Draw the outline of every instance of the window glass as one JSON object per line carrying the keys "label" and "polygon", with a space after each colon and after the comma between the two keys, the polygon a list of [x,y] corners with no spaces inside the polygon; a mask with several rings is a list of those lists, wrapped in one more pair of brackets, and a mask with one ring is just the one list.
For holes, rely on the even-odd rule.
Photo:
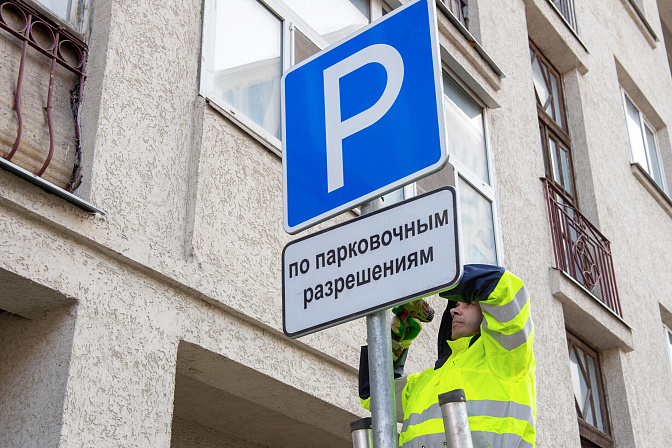
{"label": "window glass", "polygon": [[462,239],[464,248],[465,263],[478,263],[497,264],[493,217],[492,205],[490,201],[482,195],[461,177],[459,177],[458,186],[460,204],[461,226]]}
{"label": "window glass", "polygon": [[560,101],[558,89],[558,81],[556,77],[551,74],[552,85],[553,99],[553,114],[551,114],[560,127],[563,127],[562,119],[562,115],[560,111]]}
{"label": "window glass", "polygon": [[215,93],[262,127],[276,138],[280,138],[280,80],[282,72],[281,56],[282,52],[282,25],[280,20],[256,0],[217,0],[216,7],[217,12],[214,63],[214,89]]}
{"label": "window glass", "polygon": [[557,158],[557,144],[554,140],[549,138],[549,150],[552,169],[553,175],[556,182],[560,183],[560,178],[561,180],[560,173],[559,164]]}
{"label": "window glass", "polygon": [[655,131],[649,124],[643,115],[632,102],[624,92],[623,99],[626,123],[628,134],[632,158],[633,162],[638,164],[647,171],[647,172],[660,187],[666,191],[664,176],[659,155],[659,151]]}
{"label": "window glass", "polygon": [[642,135],[640,119],[638,110],[626,96],[624,96],[626,108],[626,121],[633,161],[640,164],[642,167],[647,168],[648,166]]}
{"label": "window glass", "polygon": [[535,58],[532,64],[533,79],[534,85],[539,101],[542,106],[545,106],[550,96],[550,92],[545,81],[539,61]]}
{"label": "window glass", "polygon": [[606,423],[606,416],[603,411],[603,393],[599,367],[598,354],[574,337],[568,334],[568,343],[570,364],[570,368],[575,399],[577,416],[582,419],[586,423],[598,429],[606,434],[608,430]]}
{"label": "window glass", "polygon": [[336,42],[369,23],[370,11],[369,0],[283,0],[289,7],[330,44]]}
{"label": "window glass", "polygon": [[647,126],[645,124],[645,129],[647,152],[648,159],[651,165],[651,175],[659,185],[662,185],[662,176],[657,153],[656,149],[657,145],[654,132]]}
{"label": "window glass", "polygon": [[669,328],[665,327],[666,338],[669,357],[670,365],[671,371],[672,369],[672,332]]}
{"label": "window glass", "polygon": [[559,144],[559,150],[562,173],[562,184],[564,189],[571,195],[573,195],[571,179],[570,170],[569,165],[570,167],[569,155],[567,151]]}
{"label": "window glass", "polygon": [[[583,352],[578,348],[576,348],[570,352],[570,360],[572,381],[575,398],[582,413],[584,412],[588,391],[588,387],[577,358],[576,351],[583,355]],[[591,423],[592,416],[588,415],[586,419],[587,423]]]}
{"label": "window glass", "polygon": [[451,78],[444,74],[443,78],[444,92],[444,105],[448,150],[452,157],[456,157],[481,179],[489,184],[488,165],[484,134],[483,108],[477,103]]}
{"label": "window glass", "polygon": [[71,20],[70,14],[73,9],[73,3],[75,8],[79,0],[37,0],[42,4],[48,8],[56,14],[67,21]]}
{"label": "window glass", "polygon": [[[599,394],[596,394],[594,406],[595,416],[596,423],[593,423],[596,427],[602,431],[604,431],[604,427],[602,419],[600,402],[599,401]],[[598,382],[596,376],[596,370],[593,358],[589,356],[587,358],[591,385],[596,385],[593,387],[597,388]]]}

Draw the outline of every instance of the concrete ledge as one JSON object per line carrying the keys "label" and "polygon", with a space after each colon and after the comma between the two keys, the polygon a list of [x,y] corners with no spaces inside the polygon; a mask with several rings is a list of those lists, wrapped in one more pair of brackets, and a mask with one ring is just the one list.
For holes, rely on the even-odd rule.
{"label": "concrete ledge", "polygon": [[646,171],[639,163],[631,163],[631,169],[633,174],[656,201],[671,218],[672,216],[672,199],[667,194]]}
{"label": "concrete ledge", "polygon": [[552,4],[546,0],[525,0],[528,31],[529,36],[560,73],[564,74],[574,69],[578,70],[581,75],[585,75],[588,71],[586,62],[589,52],[587,48],[576,33]]}
{"label": "concrete ledge", "polygon": [[550,272],[550,285],[553,296],[562,303],[565,323],[567,328],[587,340],[599,350],[605,350],[615,348],[619,348],[626,352],[633,351],[632,327],[606,307],[601,301],[563,271],[551,267]]}
{"label": "concrete ledge", "polygon": [[68,297],[59,292],[8,271],[0,269],[0,302],[0,308],[8,311],[14,314],[27,318],[34,318],[67,305],[71,305],[76,302],[74,298]]}

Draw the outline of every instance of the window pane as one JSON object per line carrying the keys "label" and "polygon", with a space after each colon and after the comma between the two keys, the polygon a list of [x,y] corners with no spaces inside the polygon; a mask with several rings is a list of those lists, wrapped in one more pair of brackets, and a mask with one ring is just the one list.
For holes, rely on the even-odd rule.
{"label": "window pane", "polygon": [[559,163],[557,159],[557,143],[553,139],[549,138],[549,152],[552,172],[555,180],[560,185],[560,172]]}
{"label": "window pane", "polygon": [[645,130],[647,147],[647,152],[648,158],[650,162],[650,173],[658,185],[663,186],[662,179],[662,175],[659,162],[658,157],[657,147],[655,137],[653,131],[647,126],[645,126]]}
{"label": "window pane", "polygon": [[633,162],[638,163],[643,167],[648,170],[648,165],[644,147],[643,136],[640,123],[639,111],[636,108],[626,96],[624,96],[626,115],[626,122],[629,138]]}
{"label": "window pane", "polygon": [[369,23],[370,11],[369,0],[283,0],[287,5],[330,44],[336,42]]}
{"label": "window pane", "polygon": [[214,79],[215,92],[233,106],[277,138],[280,138],[280,78],[282,73],[281,64],[281,21],[256,0],[216,0],[217,19],[215,40]]}
{"label": "window pane", "polygon": [[472,99],[468,95],[457,83],[444,73],[443,80],[445,98],[444,105],[448,150],[451,157],[455,157],[469,168],[475,174],[484,181],[489,184],[488,166],[484,134],[483,113],[482,107]]}
{"label": "window pane", "polygon": [[73,3],[76,7],[78,0],[37,0],[42,4],[58,15],[62,18],[68,21],[70,20],[70,12],[72,9]]}
{"label": "window pane", "polygon": [[604,427],[602,419],[601,410],[600,395],[598,392],[598,383],[596,375],[596,370],[592,356],[587,356],[589,375],[590,373],[590,380],[592,391],[592,398],[594,403],[595,417],[596,422],[595,426],[602,431],[604,431]]}
{"label": "window pane", "polygon": [[561,128],[563,127],[562,116],[560,109],[561,99],[559,95],[558,81],[555,76],[551,74],[552,86],[553,97],[554,111],[553,117],[556,122]]}
{"label": "window pane", "polygon": [[492,208],[492,204],[459,176],[458,185],[460,206],[462,239],[464,247],[463,253],[465,258],[465,263],[479,263],[496,264],[496,254]]}
{"label": "window pane", "polygon": [[560,160],[560,164],[562,171],[562,185],[566,192],[573,196],[573,192],[570,172],[569,169],[569,155],[567,150],[560,145],[559,146]]}
{"label": "window pane", "polygon": [[550,95],[540,64],[536,57],[532,63],[532,67],[534,86],[540,101],[542,107],[544,106],[548,100]]}
{"label": "window pane", "polygon": [[574,346],[570,353],[570,362],[572,381],[575,397],[581,411],[582,415],[587,422],[592,424],[592,417],[585,407],[588,390],[587,384],[581,370],[577,356],[577,351],[581,359],[585,359],[583,352],[578,347]]}
{"label": "window pane", "polygon": [[668,343],[668,348],[670,364],[671,370],[672,368],[672,332],[668,330],[666,330],[667,339]]}

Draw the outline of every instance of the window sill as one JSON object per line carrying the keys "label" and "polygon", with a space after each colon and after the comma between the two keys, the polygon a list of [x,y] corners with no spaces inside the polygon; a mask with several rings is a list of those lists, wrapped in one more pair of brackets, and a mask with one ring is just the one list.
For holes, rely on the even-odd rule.
{"label": "window sill", "polygon": [[104,211],[75,195],[60,188],[24,169],[0,157],[0,167],[22,178],[48,192],[53,194],[90,213],[105,215]]}
{"label": "window sill", "polygon": [[458,30],[481,57],[490,67],[497,76],[502,79],[506,78],[506,76],[500,68],[492,59],[463,24],[459,20],[454,14],[441,0],[437,0],[436,3],[438,10],[442,12],[455,27]]}
{"label": "window sill", "polygon": [[639,163],[631,163],[631,167],[633,174],[653,197],[669,216],[672,217],[672,200],[647,172]]}
{"label": "window sill", "polygon": [[580,418],[578,418],[579,425],[581,437],[586,439],[600,447],[610,448],[614,446],[613,440],[605,433],[601,431],[597,428],[584,421]]}
{"label": "window sill", "polygon": [[625,7],[652,48],[656,48],[657,44],[660,40],[653,29],[651,25],[647,20],[643,12],[635,0],[621,0]]}
{"label": "window sill", "polygon": [[587,47],[578,34],[577,30],[572,26],[561,12],[551,0],[547,0],[550,5],[556,12],[561,21],[562,21],[570,32],[576,39],[581,45],[585,51],[589,53],[589,51]]}
{"label": "window sill", "polygon": [[632,327],[626,322],[611,311],[596,297],[563,271],[555,268],[550,268],[550,286],[553,297],[562,303],[563,313],[566,325],[569,330],[575,332],[591,342],[597,349],[604,350],[615,348],[620,348],[625,352],[633,351]]}
{"label": "window sill", "polygon": [[224,116],[272,152],[279,157],[282,158],[282,150],[278,143],[268,138],[255,130],[255,126],[248,123],[249,120],[245,117],[239,117],[235,112],[228,110],[206,96],[204,98],[208,105]]}

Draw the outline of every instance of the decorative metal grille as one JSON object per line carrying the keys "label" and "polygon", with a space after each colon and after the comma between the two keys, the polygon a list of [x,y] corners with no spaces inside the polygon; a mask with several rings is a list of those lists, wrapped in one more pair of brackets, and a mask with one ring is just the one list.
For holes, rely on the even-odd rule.
{"label": "decorative metal grille", "polygon": [[575,9],[574,4],[574,0],[550,0],[557,8],[573,30],[578,34],[578,30]]}
{"label": "decorative metal grille", "polygon": [[548,179],[541,178],[545,185],[549,217],[551,228],[556,267],[564,271],[585,287],[618,316],[622,318],[622,312],[614,272],[610,243],[580,212],[577,208],[571,205],[571,200],[566,196]]}
{"label": "decorative metal grille", "polygon": [[[4,35],[8,55],[20,53],[12,107],[14,113],[16,136],[10,148],[0,148],[0,153],[4,159],[32,172],[36,177],[43,177],[53,160],[58,133],[63,131],[61,126],[55,126],[52,110],[56,101],[63,107],[59,108],[59,115],[69,108],[74,117],[74,129],[70,131],[74,138],[74,157],[70,157],[72,167],[69,179],[62,188],[69,192],[77,188],[81,181],[81,152],[79,124],[77,116],[81,102],[87,53],[87,46],[60,26],[17,0],[0,1],[0,27],[11,36]],[[48,130],[48,150],[41,161],[35,165],[34,154],[17,161],[24,145],[26,134],[24,130],[27,117],[22,109],[24,99],[21,94],[33,93],[37,85],[47,84],[48,79],[48,85],[46,96],[41,105],[46,114],[46,126]],[[56,67],[64,67],[75,79],[70,81]],[[69,90],[64,90],[63,85],[70,83],[73,85]],[[60,96],[55,97],[55,90],[59,91]],[[17,46],[17,51],[13,51],[12,46]],[[26,85],[31,91],[26,93]],[[40,114],[33,111],[34,117]],[[66,141],[64,137],[58,139]]]}
{"label": "decorative metal grille", "polygon": [[468,27],[468,21],[469,23],[468,14],[468,5],[467,0],[441,0],[467,29]]}

